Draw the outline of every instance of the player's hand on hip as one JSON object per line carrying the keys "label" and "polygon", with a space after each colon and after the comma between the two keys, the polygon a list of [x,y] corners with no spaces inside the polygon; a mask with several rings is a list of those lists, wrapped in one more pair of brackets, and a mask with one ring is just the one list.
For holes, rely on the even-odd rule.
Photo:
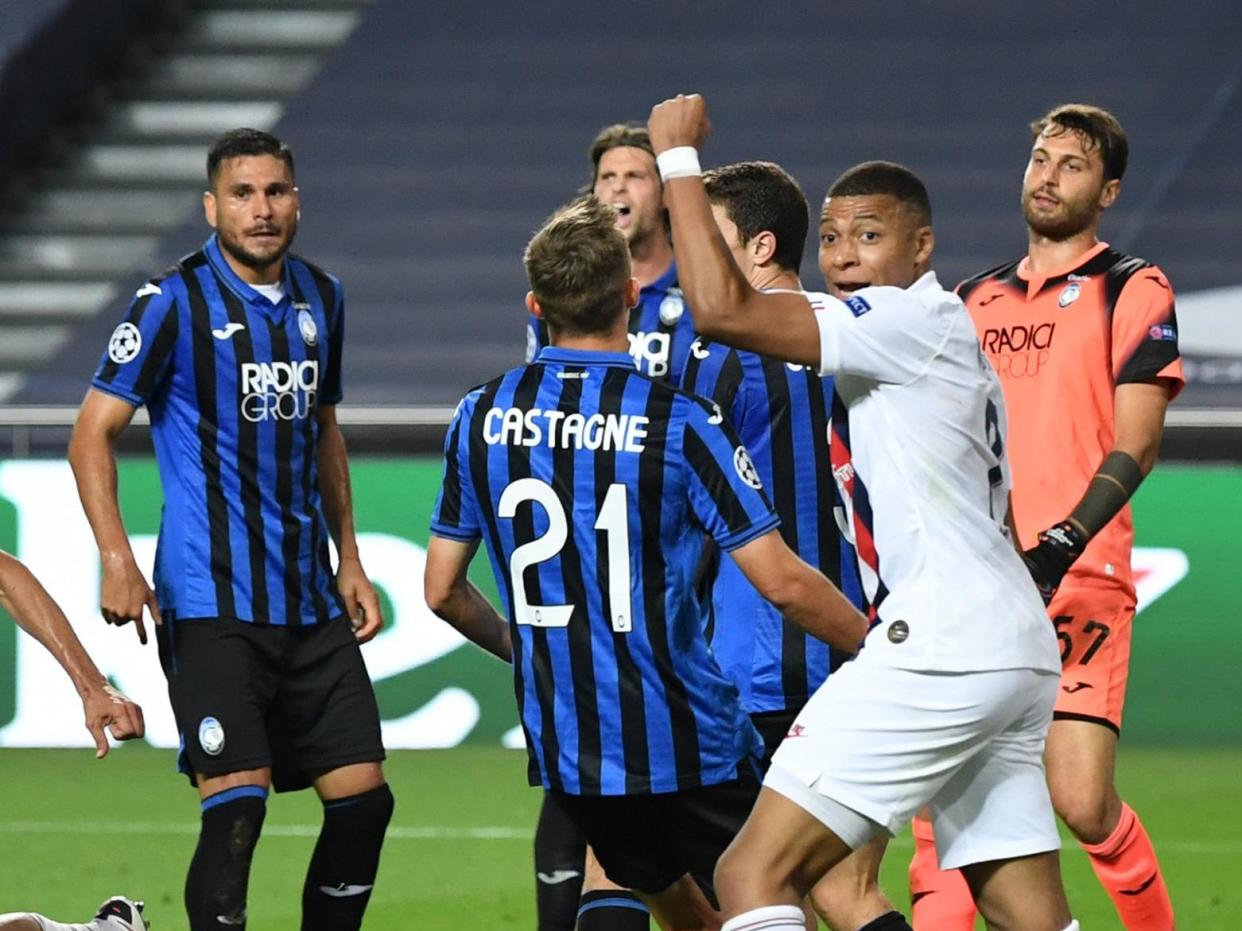
{"label": "player's hand on hip", "polygon": [[86,726],[94,738],[97,750],[97,758],[103,759],[109,749],[105,727],[115,740],[125,740],[142,737],[146,731],[141,707],[127,698],[124,694],[105,683],[82,695]]}
{"label": "player's hand on hip", "polygon": [[1051,602],[1065,575],[1083,551],[1087,542],[1084,536],[1067,520],[1040,532],[1036,546],[1023,552],[1023,558],[1040,594],[1046,605]]}
{"label": "player's hand on hip", "polygon": [[699,149],[709,134],[711,127],[705,99],[699,94],[680,95],[665,101],[652,108],[648,123],[648,128],[653,148],[657,154],[679,146],[689,146]]}
{"label": "player's hand on hip", "polygon": [[374,637],[382,628],[383,618],[378,595],[367,577],[359,559],[355,556],[341,560],[337,576],[338,590],[345,602],[348,615],[358,642],[365,643]]}
{"label": "player's hand on hip", "polygon": [[101,613],[106,622],[119,626],[134,621],[141,644],[146,644],[147,636],[143,618],[143,607],[148,610],[153,621],[158,625],[162,620],[157,597],[131,557],[127,560],[104,560],[103,576],[101,594]]}

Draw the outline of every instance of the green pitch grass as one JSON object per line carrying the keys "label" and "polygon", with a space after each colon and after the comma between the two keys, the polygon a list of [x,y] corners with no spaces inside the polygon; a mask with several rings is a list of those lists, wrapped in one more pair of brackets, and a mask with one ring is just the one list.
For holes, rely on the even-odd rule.
{"label": "green pitch grass", "polygon": [[[172,770],[172,753],[126,746],[99,763],[86,751],[1,750],[0,759],[0,910],[38,910],[61,920],[83,920],[109,894],[145,897],[156,931],[186,928],[180,892],[197,830],[196,796]],[[386,767],[398,801],[366,927],[372,931],[419,929],[534,928],[530,846],[540,793],[526,787],[524,754],[504,750],[462,749],[395,753]],[[1242,750],[1130,748],[1121,753],[1121,788],[1155,837],[1183,929],[1242,927],[1242,814],[1237,803]],[[319,805],[311,793],[274,798],[255,860],[250,890],[250,927],[261,931],[296,928],[302,876],[318,829]],[[1098,888],[1084,855],[1071,844],[1064,854],[1064,871],[1075,913],[1086,931],[1120,928],[1108,901]],[[911,847],[908,836],[895,839],[885,867],[884,884],[899,906],[908,907],[903,878]]]}

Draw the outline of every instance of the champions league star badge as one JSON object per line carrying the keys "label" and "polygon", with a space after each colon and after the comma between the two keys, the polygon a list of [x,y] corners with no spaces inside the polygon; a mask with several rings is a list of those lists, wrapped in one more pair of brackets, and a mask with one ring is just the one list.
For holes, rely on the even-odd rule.
{"label": "champions league star badge", "polygon": [[313,316],[309,310],[304,309],[299,311],[297,320],[300,333],[305,343],[309,346],[314,346],[317,341],[317,326]]}
{"label": "champions league star badge", "polygon": [[659,306],[659,318],[661,323],[666,326],[670,326],[678,322],[685,312],[685,304],[682,291],[678,288],[670,288]]}
{"label": "champions league star badge", "polygon": [[1074,281],[1068,284],[1062,291],[1058,299],[1058,306],[1062,308],[1068,307],[1072,303],[1077,300],[1081,292],[1081,287],[1078,282]]}

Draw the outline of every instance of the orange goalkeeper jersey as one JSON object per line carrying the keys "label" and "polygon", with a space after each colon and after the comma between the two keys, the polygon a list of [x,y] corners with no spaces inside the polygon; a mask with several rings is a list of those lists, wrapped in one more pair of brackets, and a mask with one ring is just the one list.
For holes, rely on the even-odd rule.
{"label": "orange goalkeeper jersey", "polygon": [[[1009,423],[1008,451],[1013,475],[1013,515],[1024,549],[1035,546],[1038,532],[1065,519],[1083,496],[1092,477],[1114,444],[1114,388],[1122,384],[1167,377],[1174,396],[1183,385],[1173,293],[1163,273],[1156,266],[1098,243],[1067,267],[1046,276],[1031,276],[1027,258],[984,272],[957,287],[974,321],[982,347],[1001,379]],[[1064,583],[1120,588],[1132,602],[1135,596],[1130,560],[1134,532],[1129,504],[1092,540]]]}

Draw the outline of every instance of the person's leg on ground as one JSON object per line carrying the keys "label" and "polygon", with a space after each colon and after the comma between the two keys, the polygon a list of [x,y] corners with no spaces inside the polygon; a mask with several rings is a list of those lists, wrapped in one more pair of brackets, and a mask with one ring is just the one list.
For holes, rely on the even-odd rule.
{"label": "person's leg on ground", "polygon": [[185,883],[185,904],[192,931],[216,931],[223,924],[245,927],[247,894],[252,857],[263,824],[270,781],[270,768],[261,768],[214,776],[198,775],[196,780],[200,795],[201,819],[200,834]]}
{"label": "person's leg on ground", "polygon": [[879,887],[879,868],[888,843],[888,835],[880,835],[855,851],[831,869],[810,892],[810,899],[816,911],[833,931],[910,931],[910,926]]}
{"label": "person's leg on ground", "polygon": [[1058,851],[1024,857],[972,864],[962,867],[962,871],[990,931],[1064,931],[1071,926],[1072,919],[1062,884]]}
{"label": "person's leg on ground", "polygon": [[650,925],[648,905],[644,903],[641,895],[611,881],[590,848],[586,847],[584,851],[580,901],[576,913],[576,931],[647,931]]}
{"label": "person's leg on ground", "polygon": [[934,832],[925,812],[921,812],[912,822],[915,851],[908,870],[912,925],[915,931],[974,931],[977,911],[970,890],[960,870],[940,870],[936,851]]}
{"label": "person's leg on ground", "polygon": [[535,875],[537,931],[572,931],[576,924],[583,885],[586,848],[585,838],[560,805],[556,797],[545,792],[535,833],[533,857]]}

